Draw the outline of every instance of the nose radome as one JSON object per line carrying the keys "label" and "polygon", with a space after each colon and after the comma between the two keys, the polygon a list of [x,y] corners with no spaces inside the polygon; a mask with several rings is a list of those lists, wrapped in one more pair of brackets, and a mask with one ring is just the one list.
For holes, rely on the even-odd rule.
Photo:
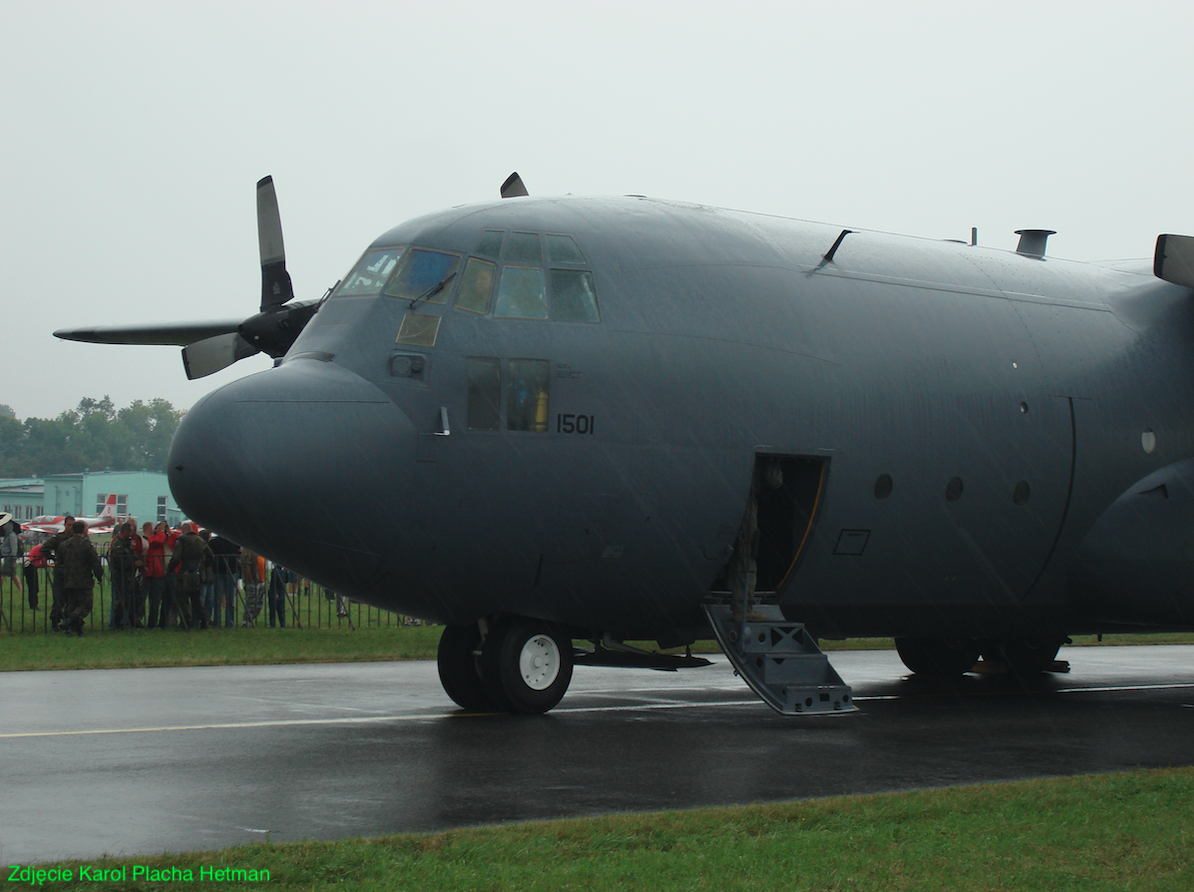
{"label": "nose radome", "polygon": [[[182,513],[225,537],[348,594],[376,571],[384,544],[371,542],[371,532],[405,500],[403,470],[414,466],[417,434],[407,416],[373,384],[333,363],[311,360],[296,360],[232,383],[203,398],[181,420],[170,450],[169,483]],[[384,484],[376,478],[384,468]]]}

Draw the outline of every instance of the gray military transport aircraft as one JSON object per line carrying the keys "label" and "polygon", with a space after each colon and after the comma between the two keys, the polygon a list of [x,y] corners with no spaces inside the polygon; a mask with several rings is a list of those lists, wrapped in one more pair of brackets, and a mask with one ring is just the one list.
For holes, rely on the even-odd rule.
{"label": "gray military transport aircraft", "polygon": [[[515,173],[502,188],[503,200],[422,216],[382,234],[322,300],[293,303],[272,179],[257,184],[263,283],[260,313],[242,321],[61,330],[56,336],[89,342],[181,344],[188,377],[200,377],[263,350],[276,365],[211,392],[184,416],[171,447],[169,481],[180,507],[193,519],[341,593],[368,604],[445,624],[437,663],[446,692],[462,707],[539,714],[558,704],[578,663],[677,668],[706,662],[688,655],[652,654],[624,643],[649,639],[668,649],[715,636],[748,685],[784,714],[852,711],[850,691],[817,648],[815,636],[894,636],[903,662],[917,674],[963,674],[984,654],[1028,673],[1051,665],[1067,634],[1194,627],[1194,239],[1161,235],[1153,263],[1083,264],[1046,256],[1047,231],[1026,229],[1012,251],[641,198],[530,197]],[[735,622],[728,601],[727,565],[750,499],[758,498],[757,610]],[[317,504],[325,516],[377,517],[375,524],[294,523]],[[751,495],[756,464],[781,468],[783,485]]]}

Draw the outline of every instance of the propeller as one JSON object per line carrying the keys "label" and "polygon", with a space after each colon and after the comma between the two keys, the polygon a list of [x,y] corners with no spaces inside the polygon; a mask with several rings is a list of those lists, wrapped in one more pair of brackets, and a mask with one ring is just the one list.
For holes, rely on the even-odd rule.
{"label": "propeller", "polygon": [[295,294],[286,265],[280,215],[272,177],[268,176],[257,182],[257,213],[259,248],[262,272],[262,288],[259,312],[246,319],[183,323],[157,323],[122,326],[98,326],[54,331],[54,335],[62,339],[97,343],[178,345],[183,347],[182,358],[188,380],[204,377],[262,351],[276,360],[284,355],[321,304],[322,300],[291,302]]}

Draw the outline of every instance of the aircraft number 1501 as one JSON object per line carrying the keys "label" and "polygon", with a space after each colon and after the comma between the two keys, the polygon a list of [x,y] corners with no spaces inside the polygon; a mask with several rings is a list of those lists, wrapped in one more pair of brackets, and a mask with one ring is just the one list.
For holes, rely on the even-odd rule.
{"label": "aircraft number 1501", "polygon": [[557,433],[574,434],[593,434],[595,425],[595,418],[591,415],[558,414],[557,419]]}

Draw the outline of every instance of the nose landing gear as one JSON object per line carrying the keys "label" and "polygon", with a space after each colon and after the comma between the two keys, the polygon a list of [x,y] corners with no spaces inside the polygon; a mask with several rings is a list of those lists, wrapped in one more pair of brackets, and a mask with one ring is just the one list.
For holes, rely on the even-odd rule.
{"label": "nose landing gear", "polygon": [[440,678],[446,692],[459,706],[472,711],[503,711],[518,714],[542,714],[557,705],[569,686],[573,665],[572,637],[550,623],[517,616],[503,616],[494,623],[483,637],[478,625],[446,627],[440,641],[438,663]]}

